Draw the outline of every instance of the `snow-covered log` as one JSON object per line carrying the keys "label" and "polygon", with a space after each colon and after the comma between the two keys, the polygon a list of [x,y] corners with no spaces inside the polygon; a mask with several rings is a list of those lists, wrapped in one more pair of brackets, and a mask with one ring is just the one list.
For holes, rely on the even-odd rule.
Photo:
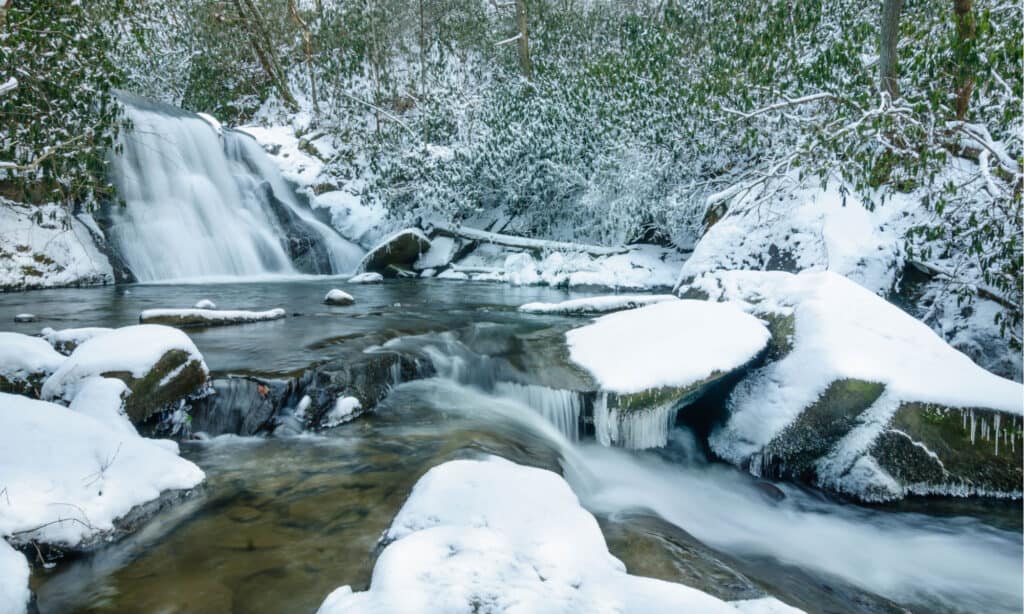
{"label": "snow-covered log", "polygon": [[463,226],[459,227],[443,224],[434,224],[433,231],[438,235],[484,242],[521,249],[572,252],[580,252],[595,256],[605,256],[626,253],[630,251],[628,247],[608,247],[566,242],[542,240],[490,232]]}

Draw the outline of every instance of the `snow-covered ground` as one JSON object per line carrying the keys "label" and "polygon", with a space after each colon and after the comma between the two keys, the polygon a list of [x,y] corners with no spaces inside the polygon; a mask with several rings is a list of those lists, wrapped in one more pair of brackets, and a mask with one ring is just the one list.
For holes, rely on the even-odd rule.
{"label": "snow-covered ground", "polygon": [[870,461],[866,453],[901,405],[908,402],[931,403],[950,408],[982,408],[1024,416],[1024,386],[986,371],[937,336],[930,328],[865,288],[836,273],[807,271],[796,275],[780,272],[726,271],[701,275],[691,286],[706,292],[714,299],[730,301],[753,313],[795,317],[795,327],[788,354],[741,382],[730,400],[731,415],[727,423],[710,437],[715,453],[738,465],[748,461],[788,427],[834,383],[845,379],[884,384],[884,391],[858,419],[857,425],[817,464],[818,480],[836,489],[864,496],[873,488],[883,488],[894,497],[903,496],[903,486]]}
{"label": "snow-covered ground", "polygon": [[94,234],[103,237],[91,216],[85,214],[77,217],[68,215],[63,208],[56,205],[45,205],[38,207],[25,207],[0,198],[0,290],[15,290],[50,287],[95,285],[113,283],[114,279],[113,271],[107,257],[97,248]]}
{"label": "snow-covered ground", "polygon": [[517,465],[495,456],[480,460],[458,460],[435,467],[422,477],[384,536],[388,543],[375,564],[371,588],[359,593],[344,585],[330,594],[319,609],[320,614],[371,612],[458,612],[487,611],[568,613],[597,612],[754,612],[795,613],[800,611],[769,598],[733,605],[684,585],[627,574],[623,563],[610,554],[595,517],[580,506],[577,498],[563,478],[549,471]]}
{"label": "snow-covered ground", "polygon": [[56,404],[0,393],[0,467],[5,468],[0,478],[5,505],[0,506],[0,534],[17,542],[37,541],[67,546],[83,545],[115,529],[115,521],[137,506],[155,499],[164,491],[193,488],[205,478],[203,472],[190,462],[179,457],[174,442],[146,439],[88,415]]}
{"label": "snow-covered ground", "polygon": [[22,614],[27,611],[28,604],[31,596],[29,588],[29,566],[25,557],[15,550],[2,539],[0,539],[0,612],[7,614]]}

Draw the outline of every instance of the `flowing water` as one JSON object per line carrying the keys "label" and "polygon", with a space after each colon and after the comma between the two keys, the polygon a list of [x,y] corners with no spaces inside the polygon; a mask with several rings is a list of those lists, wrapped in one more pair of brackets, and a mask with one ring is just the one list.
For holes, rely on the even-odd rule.
{"label": "flowing water", "polygon": [[132,128],[121,141],[123,153],[111,156],[112,180],[125,206],[112,206],[107,213],[109,237],[128,267],[140,281],[174,280],[228,276],[237,278],[274,274],[285,275],[300,272],[326,274],[352,272],[362,256],[362,250],[336,233],[297,198],[260,146],[248,135],[227,129],[219,133],[199,116],[123,94]]}
{"label": "flowing water", "polygon": [[10,322],[16,312],[30,311],[41,317],[38,323],[5,327],[35,333],[39,328],[130,324],[145,307],[186,306],[206,296],[226,307],[284,307],[293,315],[281,321],[192,332],[214,373],[251,372],[283,376],[328,359],[348,345],[364,339],[432,362],[436,377],[399,384],[373,414],[317,435],[282,438],[224,437],[182,445],[182,453],[207,471],[208,483],[193,499],[158,516],[131,538],[49,571],[35,570],[33,582],[41,612],[312,612],[332,589],[345,584],[364,589],[369,582],[379,538],[421,474],[446,459],[492,454],[562,472],[585,506],[599,517],[613,551],[632,571],[685,582],[728,599],[745,598],[768,592],[808,611],[1020,612],[1022,554],[1020,503],[916,500],[898,507],[862,507],[788,484],[775,485],[786,497],[767,496],[764,484],[730,467],[708,461],[693,436],[683,428],[672,429],[665,449],[640,452],[598,445],[585,419],[586,397],[558,386],[569,379],[547,354],[531,355],[518,340],[565,327],[579,320],[518,314],[514,306],[533,300],[562,300],[571,296],[562,290],[434,281],[402,281],[348,288],[358,300],[350,309],[320,305],[325,290],[345,283],[327,278],[256,284],[127,286],[0,295],[0,321]]}

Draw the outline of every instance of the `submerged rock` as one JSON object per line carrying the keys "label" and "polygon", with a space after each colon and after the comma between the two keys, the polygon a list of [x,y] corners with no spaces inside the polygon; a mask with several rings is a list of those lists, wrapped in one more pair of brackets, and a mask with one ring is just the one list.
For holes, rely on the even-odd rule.
{"label": "submerged rock", "polygon": [[[413,265],[431,246],[430,240],[418,229],[410,228],[391,235],[372,249],[365,256],[359,266],[358,270],[364,272],[376,272],[386,275],[395,276],[398,270],[411,270]],[[395,266],[393,270],[389,271],[389,266]]]}

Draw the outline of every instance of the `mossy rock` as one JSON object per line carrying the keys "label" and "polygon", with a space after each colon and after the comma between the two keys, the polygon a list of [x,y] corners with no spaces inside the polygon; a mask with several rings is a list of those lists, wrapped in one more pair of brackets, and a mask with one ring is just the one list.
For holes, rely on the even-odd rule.
{"label": "mossy rock", "polygon": [[389,270],[389,266],[393,265],[398,270],[404,269],[411,270],[413,265],[421,255],[430,249],[431,243],[419,230],[410,229],[398,233],[372,249],[363,259],[359,267],[359,271],[376,272],[387,275],[395,275],[395,270]]}
{"label": "mossy rock", "polygon": [[880,397],[885,388],[883,384],[853,379],[842,379],[831,383],[822,395],[769,443],[762,451],[762,475],[812,482],[817,478],[815,468],[818,460],[829,453],[838,441],[856,426],[860,415]]}
{"label": "mossy rock", "polygon": [[22,378],[16,378],[8,379],[0,374],[0,392],[26,396],[33,398],[39,398],[39,392],[43,383],[49,375],[49,373],[32,373]]}
{"label": "mossy rock", "polygon": [[789,354],[793,348],[793,341],[795,333],[795,314],[782,315],[773,313],[759,313],[755,315],[766,323],[771,335],[768,346],[766,358],[770,361],[777,361]]}
{"label": "mossy rock", "polygon": [[174,349],[165,353],[155,365],[141,378],[134,377],[131,372],[121,371],[104,372],[101,376],[119,379],[125,383],[131,392],[126,401],[126,411],[134,424],[139,425],[146,421],[150,416],[175,407],[180,401],[193,396],[202,391],[207,381],[207,375],[201,361],[181,349]]}
{"label": "mossy rock", "polygon": [[903,403],[893,417],[887,429],[875,442],[869,451],[882,468],[913,492],[928,493],[995,494],[1020,492],[1024,473],[1024,426],[1019,416],[982,408],[956,409],[926,403]]}

